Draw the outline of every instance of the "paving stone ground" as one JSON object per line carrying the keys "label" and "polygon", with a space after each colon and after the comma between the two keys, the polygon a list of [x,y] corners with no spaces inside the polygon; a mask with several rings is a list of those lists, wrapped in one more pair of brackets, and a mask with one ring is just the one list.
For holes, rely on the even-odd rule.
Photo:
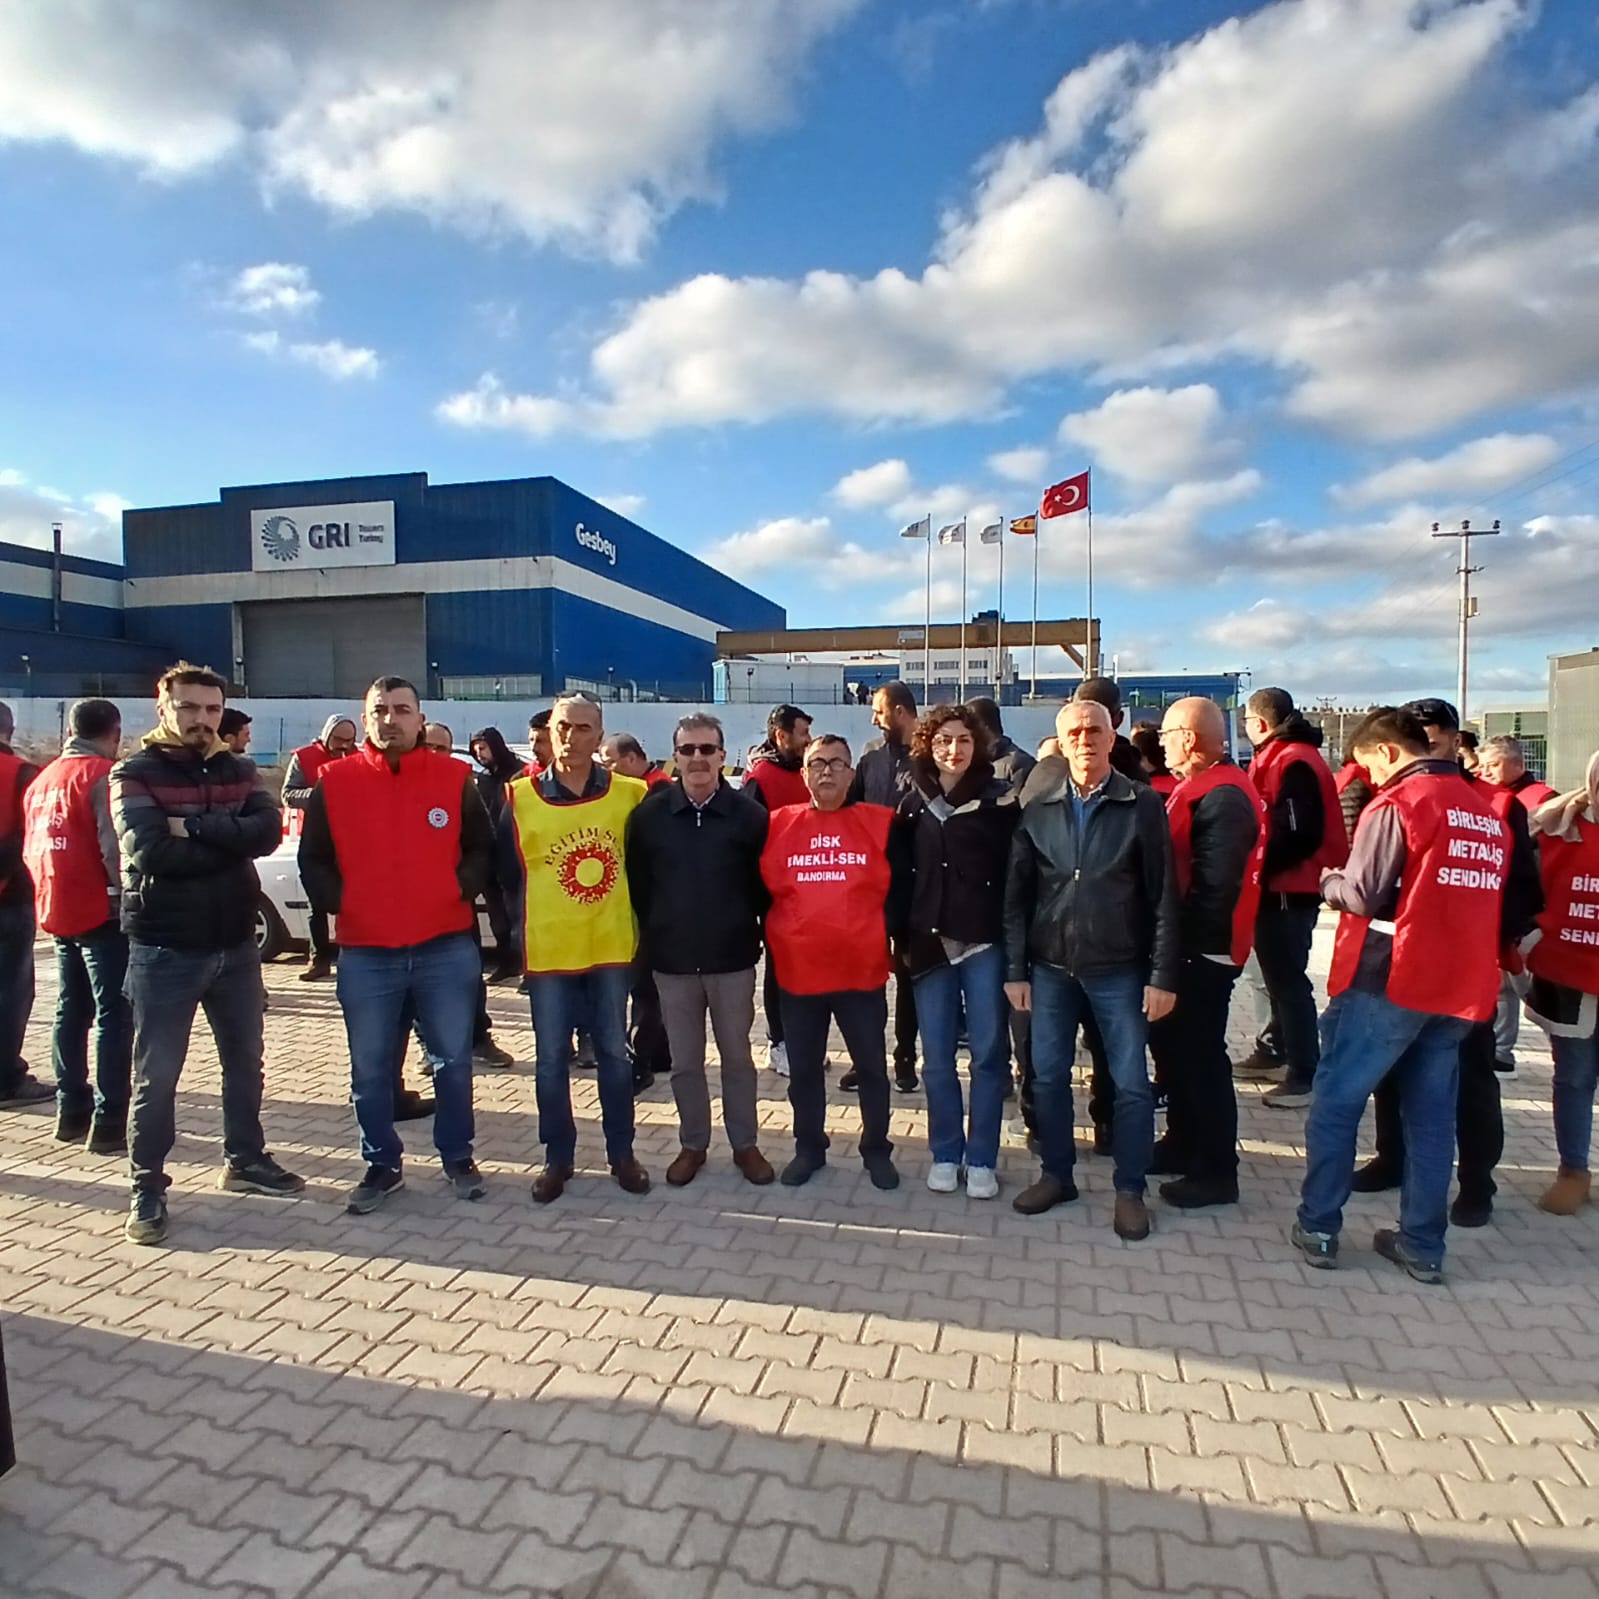
{"label": "paving stone ground", "polygon": [[[342,1034],[331,985],[301,985],[286,963],[269,970],[267,1135],[276,1154],[311,1180],[294,1203],[218,1192],[219,1077],[202,1027],[182,1087],[169,1249],[124,1243],[125,1169],[53,1143],[44,1111],[0,1112],[0,1301],[22,1465],[0,1483],[0,1593],[10,1599],[566,1596],[570,1599],[1029,1599],[1271,1595],[1278,1599],[1599,1599],[1599,1213],[1560,1222],[1533,1208],[1551,1164],[1549,1057],[1535,1032],[1505,1093],[1509,1138],[1496,1220],[1478,1234],[1452,1232],[1448,1286],[1418,1286],[1369,1253],[1369,1233],[1392,1218],[1391,1195],[1353,1201],[1340,1272],[1311,1272],[1284,1243],[1302,1164],[1302,1115],[1261,1108],[1258,1087],[1243,1087],[1243,1203],[1221,1214],[1157,1212],[1149,1242],[1123,1246],[1110,1231],[1110,1166],[1081,1147],[1082,1202],[1038,1219],[1015,1216],[1007,1200],[1033,1169],[1018,1139],[1007,1141],[1000,1204],[929,1195],[921,1098],[895,1100],[903,1188],[879,1195],[853,1158],[852,1109],[834,1089],[834,1164],[804,1191],[749,1188],[719,1146],[697,1182],[678,1192],[659,1181],[677,1142],[665,1083],[640,1102],[640,1150],[658,1186],[631,1200],[606,1179],[592,1076],[578,1078],[582,1173],[555,1207],[534,1208],[526,1185],[538,1161],[530,1067],[478,1077],[478,1146],[491,1191],[475,1206],[447,1196],[412,1123],[408,1188],[371,1218],[345,1216],[342,1194],[357,1175]],[[531,1061],[526,1002],[503,988],[492,999],[500,1041]],[[786,1153],[789,1119],[780,1079],[762,1075],[767,1150]],[[28,1053],[47,1063],[52,963],[41,945],[41,993]]]}

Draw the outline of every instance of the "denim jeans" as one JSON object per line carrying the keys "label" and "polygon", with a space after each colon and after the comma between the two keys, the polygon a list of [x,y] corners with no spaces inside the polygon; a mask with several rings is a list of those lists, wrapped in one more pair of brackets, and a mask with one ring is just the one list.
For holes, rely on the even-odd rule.
{"label": "denim jeans", "polygon": [[472,937],[463,931],[399,949],[340,945],[336,992],[343,1012],[351,1060],[353,1096],[363,1158],[368,1164],[399,1169],[404,1149],[395,1127],[395,1050],[404,1035],[408,1003],[434,1066],[434,1141],[446,1167],[472,1160],[474,1132],[471,1065],[472,1027],[477,1007],[480,960]]}
{"label": "denim jeans", "polygon": [[216,1043],[221,1069],[224,1155],[229,1165],[240,1166],[260,1158],[266,1150],[260,1117],[263,1090],[262,1037],[264,992],[259,954],[252,939],[223,950],[182,950],[131,941],[126,986],[134,1024],[133,1087],[129,1126],[131,1178],[135,1189],[161,1193],[169,1184],[163,1164],[175,1141],[175,1098],[197,1008],[202,1008]]}
{"label": "denim jeans", "polygon": [[1036,1111],[1043,1173],[1071,1183],[1075,1159],[1072,1072],[1078,1024],[1089,1014],[1098,1022],[1115,1091],[1112,1133],[1115,1191],[1142,1196],[1153,1150],[1154,1114],[1146,1052],[1148,1025],[1142,1006],[1146,975],[1141,967],[1128,966],[1077,977],[1043,963],[1035,963],[1032,972],[1033,1049]]}
{"label": "denim jeans", "polygon": [[863,1132],[858,1147],[862,1156],[892,1152],[886,1042],[888,1015],[886,988],[818,994],[796,994],[780,990],[790,1069],[789,1098],[793,1113],[796,1154],[811,1157],[822,1157],[830,1144],[826,1129],[827,1092],[825,1066],[830,1026],[836,1020],[855,1072]]}
{"label": "denim jeans", "polygon": [[[128,962],[128,941],[115,920],[88,933],[55,939],[58,979],[58,1002],[53,1035],[53,1056],[59,1111],[65,1115],[94,1114],[111,1120],[126,1116],[130,1099],[133,1038],[132,1013],[124,992]],[[90,1028],[95,1042],[95,1071],[92,1087],[88,1065]]]}
{"label": "denim jeans", "polygon": [[593,1039],[607,1159],[613,1166],[633,1156],[634,1134],[633,1072],[626,1045],[626,1007],[632,979],[631,967],[624,965],[566,974],[532,974],[527,979],[536,1046],[536,1095],[539,1119],[539,1137],[550,1165],[573,1165],[577,1136],[571,1101],[572,1036],[575,1025],[587,1024]]}
{"label": "denim jeans", "polygon": [[1392,1070],[1400,1098],[1405,1150],[1400,1207],[1400,1231],[1406,1245],[1426,1263],[1441,1264],[1444,1255],[1449,1189],[1454,1158],[1456,1106],[1461,1044],[1471,1025],[1465,1021],[1404,1009],[1379,994],[1350,989],[1333,999],[1323,1020],[1323,1050],[1306,1125],[1307,1162],[1298,1217],[1305,1230],[1337,1235],[1351,1187],[1359,1126],[1367,1104],[1379,1082]]}
{"label": "denim jeans", "polygon": [[33,947],[36,930],[32,895],[22,894],[12,903],[0,905],[0,1088],[10,1088],[20,1081],[23,1071],[21,1050],[35,995],[35,976]]}
{"label": "denim jeans", "polygon": [[1557,1147],[1562,1168],[1587,1171],[1589,1163],[1595,1090],[1599,1080],[1599,1031],[1585,1039],[1551,1036],[1550,1043],[1554,1059],[1553,1116]]}
{"label": "denim jeans", "polygon": [[[914,978],[914,993],[922,1046],[930,1148],[933,1161],[991,1168],[997,1165],[1005,1091],[1008,1081],[1008,1006],[1003,993],[1004,951],[995,944],[955,964],[936,967]],[[971,1092],[968,1123],[956,1063],[956,1029],[961,1000],[964,1004],[971,1059]]]}
{"label": "denim jeans", "polygon": [[1319,1054],[1316,997],[1307,968],[1321,903],[1313,896],[1269,894],[1263,894],[1256,921],[1255,954],[1270,1001],[1271,1018],[1264,1036],[1287,1063],[1287,1080],[1295,1084],[1310,1084],[1315,1076]]}

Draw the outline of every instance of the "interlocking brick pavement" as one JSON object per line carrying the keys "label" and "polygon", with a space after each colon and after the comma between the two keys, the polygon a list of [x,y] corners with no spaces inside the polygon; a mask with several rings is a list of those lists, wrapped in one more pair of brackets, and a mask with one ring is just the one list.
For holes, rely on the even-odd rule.
{"label": "interlocking brick pavement", "polygon": [[[604,1173],[593,1077],[577,1076],[582,1171],[558,1205],[533,1207],[526,1184],[539,1159],[530,1067],[478,1077],[478,1146],[490,1193],[473,1206],[447,1195],[416,1123],[408,1188],[371,1218],[345,1216],[342,1193],[360,1175],[347,1099],[347,1057],[331,985],[301,985],[288,963],[269,970],[267,1133],[274,1151],[311,1181],[297,1202],[224,1195],[215,1188],[219,1110],[216,1060],[202,1027],[182,1087],[169,1249],[144,1251],[124,1243],[125,1168],[52,1143],[45,1111],[0,1112],[0,1302],[23,1464],[0,1484],[0,1593],[11,1599],[566,1597],[570,1599],[1029,1599],[1271,1595],[1275,1599],[1599,1599],[1599,1213],[1559,1222],[1532,1207],[1552,1163],[1547,1051],[1524,1036],[1522,1075],[1504,1086],[1509,1137],[1498,1214],[1482,1233],[1452,1232],[1448,1286],[1419,1287],[1369,1253],[1369,1232],[1392,1217],[1391,1195],[1351,1203],[1342,1271],[1310,1272],[1285,1245],[1302,1163],[1302,1114],[1272,1112],[1244,1085],[1242,1205],[1187,1217],[1155,1207],[1155,1235],[1140,1247],[1113,1238],[1108,1164],[1082,1151],[1083,1202],[1039,1219],[927,1190],[920,1098],[894,1100],[904,1187],[878,1194],[853,1159],[852,1109],[835,1091],[833,1164],[804,1191],[749,1188],[721,1149],[686,1191],[659,1182],[676,1140],[666,1083],[640,1101],[640,1151],[658,1184],[643,1200],[624,1197]],[[499,1040],[531,1062],[526,1002],[500,988],[491,997]],[[779,1078],[762,1076],[768,1153],[785,1154],[789,1120]],[[30,1058],[47,1063],[52,961],[43,945]],[[1001,1161],[1007,1199],[1032,1171],[1014,1131]]]}

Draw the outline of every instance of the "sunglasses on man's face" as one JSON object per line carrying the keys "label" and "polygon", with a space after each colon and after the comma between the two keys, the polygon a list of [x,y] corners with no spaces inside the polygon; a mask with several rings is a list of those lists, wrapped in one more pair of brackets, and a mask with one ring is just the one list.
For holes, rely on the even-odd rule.
{"label": "sunglasses on man's face", "polygon": [[698,755],[708,757],[721,753],[722,746],[712,743],[688,743],[675,746],[675,752],[678,757],[686,757]]}

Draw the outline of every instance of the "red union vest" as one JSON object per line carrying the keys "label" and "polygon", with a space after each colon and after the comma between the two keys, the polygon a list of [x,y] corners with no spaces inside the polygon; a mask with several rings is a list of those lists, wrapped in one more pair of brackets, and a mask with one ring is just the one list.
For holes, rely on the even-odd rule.
{"label": "red union vest", "polygon": [[1342,993],[1351,986],[1368,933],[1390,933],[1393,942],[1387,997],[1398,1006],[1423,1013],[1480,1022],[1492,1018],[1500,988],[1500,905],[1512,847],[1509,830],[1462,775],[1420,773],[1378,792],[1362,814],[1356,837],[1383,808],[1397,810],[1408,851],[1394,921],[1388,925],[1345,912],[1340,916],[1328,986],[1330,996]]}
{"label": "red union vest", "polygon": [[355,947],[404,948],[473,927],[474,908],[462,899],[457,871],[461,853],[461,811],[467,769],[451,757],[419,747],[403,755],[397,772],[371,743],[364,743],[354,755],[327,763],[319,778],[342,879],[342,895],[335,935],[337,942]]}
{"label": "red union vest", "polygon": [[1213,765],[1195,776],[1179,782],[1167,801],[1167,811],[1173,845],[1179,896],[1185,899],[1191,882],[1193,811],[1201,799],[1220,787],[1234,787],[1246,795],[1257,815],[1256,841],[1249,858],[1233,913],[1230,958],[1235,965],[1242,966],[1247,960],[1252,947],[1261,891],[1261,877],[1266,838],[1266,806],[1248,777],[1237,766],[1224,762]]}
{"label": "red union vest", "polygon": [[872,990],[885,986],[891,969],[885,915],[890,879],[887,843],[893,812],[884,806],[858,802],[827,813],[808,805],[783,806],[771,813],[767,842],[761,858],[761,873],[774,901],[767,919],[767,936],[779,985],[792,994],[813,994]]}
{"label": "red union vest", "polygon": [[1272,739],[1256,751],[1247,773],[1270,810],[1276,803],[1287,768],[1296,762],[1304,762],[1315,774],[1323,805],[1323,837],[1316,851],[1306,860],[1277,873],[1262,885],[1267,892],[1319,894],[1321,869],[1343,867],[1349,856],[1349,840],[1343,822],[1339,788],[1321,753],[1311,745]]}
{"label": "red union vest", "polygon": [[99,830],[92,802],[92,788],[109,773],[115,762],[105,757],[72,755],[57,758],[44,768],[28,790],[24,802],[24,857],[34,882],[36,914],[41,929],[56,937],[70,938],[101,928],[112,918],[114,902],[101,853]]}
{"label": "red union vest", "polygon": [[1537,921],[1543,935],[1527,959],[1534,975],[1583,993],[1599,994],[1599,826],[1581,819],[1577,825],[1580,837],[1577,842],[1543,834],[1538,841],[1545,906]]}
{"label": "red union vest", "polygon": [[1523,806],[1529,815],[1547,800],[1555,796],[1557,791],[1548,785],[1533,779],[1513,788],[1508,786],[1488,785],[1484,779],[1484,786],[1495,788],[1508,795]]}
{"label": "red union vest", "polygon": [[[8,837],[20,831],[23,824],[21,797],[18,792],[20,773],[25,764],[22,758],[8,750],[0,750],[0,837]],[[0,873],[0,891],[4,890],[11,880],[9,874]]]}
{"label": "red union vest", "polygon": [[[335,758],[319,740],[292,752],[307,783],[314,785],[324,768],[335,762]],[[285,838],[298,839],[303,833],[304,812],[302,807],[286,805],[282,806]]]}

